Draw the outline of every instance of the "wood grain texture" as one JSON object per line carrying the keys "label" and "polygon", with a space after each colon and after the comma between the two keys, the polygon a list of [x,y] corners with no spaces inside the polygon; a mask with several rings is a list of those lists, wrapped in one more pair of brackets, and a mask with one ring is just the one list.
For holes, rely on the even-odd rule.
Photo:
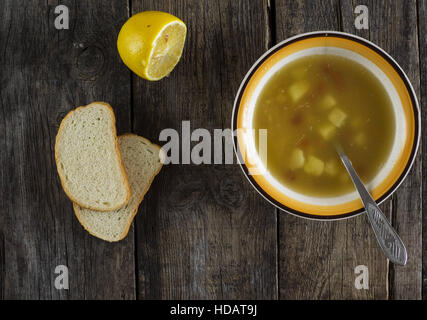
{"label": "wood grain texture", "polygon": [[418,1],[418,38],[420,54],[420,93],[421,97],[420,104],[422,116],[422,148],[421,152],[422,170],[422,210],[423,214],[422,221],[423,230],[422,245],[423,260],[422,263],[422,299],[427,301],[427,222],[427,156],[426,152],[427,148],[427,136],[425,133],[425,129],[427,126],[427,1]]}
{"label": "wood grain texture", "polygon": [[[394,226],[405,243],[408,251],[408,262],[405,267],[393,266],[391,275],[390,298],[398,300],[403,299],[421,299],[422,288],[422,243],[422,146],[421,144],[412,168],[406,179],[393,196],[393,212],[392,221]],[[383,29],[385,33],[390,35],[388,41],[381,35],[382,41],[378,40],[380,46],[393,56],[405,72],[414,88],[419,102],[420,98],[420,83],[419,52],[417,18],[417,6],[416,1],[399,0],[388,3],[377,3],[377,9],[379,21],[379,30]],[[390,12],[386,15],[378,14],[381,12]]]}
{"label": "wood grain texture", "polygon": [[[272,299],[277,297],[276,278],[276,212],[250,187],[237,165],[166,165],[156,179],[145,199],[136,220],[139,298],[206,299]],[[230,128],[232,104],[239,85],[245,73],[253,63],[266,49],[266,2],[262,1],[132,1],[132,13],[150,9],[167,11],[181,18],[188,26],[187,41],[181,61],[169,77],[159,82],[149,83],[134,76],[134,126],[136,134],[141,134],[156,142],[161,129],[173,128],[181,132],[181,120],[191,120],[191,129],[206,128],[212,133],[215,128]]]}
{"label": "wood grain texture", "polygon": [[[279,273],[280,299],[387,299],[388,265],[379,248],[365,216],[361,215],[346,220],[325,222],[305,220],[283,213],[279,217]],[[337,1],[276,1],[276,26],[277,42],[299,33],[318,30],[341,30],[354,33],[351,27],[355,18],[351,4]],[[370,275],[369,290],[357,290],[354,285],[355,277],[354,270],[357,265],[367,265]],[[382,206],[382,210],[390,216],[390,202]]]}
{"label": "wood grain texture", "polygon": [[[354,26],[354,19],[351,14],[359,3],[355,1],[342,1],[343,23],[344,31],[348,31],[366,38],[378,45],[391,55],[400,65],[407,74],[417,93],[419,92],[418,34],[416,20],[416,1],[406,1],[400,0],[391,2],[371,1],[363,3],[369,7],[369,30],[357,30]],[[408,251],[408,263],[404,268],[390,264],[389,285],[389,299],[421,299],[421,273],[422,247],[421,236],[422,232],[421,183],[421,151],[419,151],[418,156],[410,173],[405,181],[393,196],[392,201],[389,205],[392,213],[392,223],[405,243]]]}
{"label": "wood grain texture", "polygon": [[[0,163],[2,168],[1,185],[2,247],[1,251],[3,299],[60,299],[135,298],[134,259],[133,233],[124,241],[117,244],[109,244],[90,236],[79,224],[73,213],[71,203],[61,188],[54,160],[54,140],[61,120],[69,110],[79,105],[84,105],[94,100],[103,100],[111,103],[116,111],[119,132],[130,129],[130,74],[120,62],[115,45],[117,32],[128,15],[128,9],[118,2],[90,1],[62,1],[70,10],[70,30],[56,30],[54,26],[56,2],[3,1],[0,20],[0,42],[2,71],[0,75],[1,109],[1,148]],[[60,264],[68,265],[70,290],[58,290],[54,287],[55,267]]]}
{"label": "wood grain texture", "polygon": [[[421,299],[421,293],[422,233],[422,219],[421,148],[409,175],[393,196],[391,205],[392,211],[392,223],[401,237],[408,250],[408,263],[404,268],[390,264],[390,285],[389,298],[394,299]],[[419,58],[417,20],[417,8],[416,1],[409,1],[399,0],[397,1],[371,1],[365,2],[369,9],[369,32],[362,35],[381,47],[397,61],[409,78],[419,98],[420,79],[419,74]],[[348,26],[350,31],[358,34],[350,18],[344,22],[344,26]],[[356,1],[343,1],[345,9],[357,6]]]}

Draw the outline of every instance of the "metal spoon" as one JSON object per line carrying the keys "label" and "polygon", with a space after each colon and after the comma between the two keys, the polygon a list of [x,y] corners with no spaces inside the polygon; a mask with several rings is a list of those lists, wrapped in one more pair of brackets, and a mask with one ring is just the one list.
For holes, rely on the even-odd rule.
{"label": "metal spoon", "polygon": [[383,252],[392,263],[404,266],[407,261],[407,252],[404,244],[388,220],[378,206],[367,190],[354,169],[351,162],[345,154],[341,146],[337,144],[335,146],[338,153],[358,192],[365,208],[370,223],[372,227],[377,240]]}

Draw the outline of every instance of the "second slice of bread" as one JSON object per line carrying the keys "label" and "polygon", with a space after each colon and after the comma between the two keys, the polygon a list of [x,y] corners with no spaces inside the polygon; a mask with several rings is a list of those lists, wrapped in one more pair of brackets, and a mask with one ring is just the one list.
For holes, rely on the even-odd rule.
{"label": "second slice of bread", "polygon": [[114,113],[110,105],[100,102],[95,102],[71,111],[62,121],[56,138],[55,149],[55,157],[58,173],[64,190],[71,200],[83,207],[100,211],[108,211],[116,209],[126,204],[130,197],[130,189],[122,162],[118,146],[115,124],[115,118]]}
{"label": "second slice of bread", "polygon": [[126,205],[116,210],[107,212],[99,212],[92,210],[85,209],[74,203],[74,210],[77,218],[84,228],[91,234],[101,239],[111,242],[118,241],[124,238],[127,234],[134,217],[137,213],[138,207],[149,188],[154,178],[161,169],[164,156],[163,152],[160,147],[141,137],[133,134],[126,134],[119,137],[119,145],[127,175],[130,183],[132,196]]}

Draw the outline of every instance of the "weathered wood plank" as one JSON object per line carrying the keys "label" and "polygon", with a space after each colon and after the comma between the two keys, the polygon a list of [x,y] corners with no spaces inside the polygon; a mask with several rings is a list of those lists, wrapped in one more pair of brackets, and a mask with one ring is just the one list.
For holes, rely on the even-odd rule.
{"label": "weathered wood plank", "polygon": [[[408,263],[404,268],[390,264],[390,285],[389,298],[394,299],[421,299],[422,230],[421,183],[421,149],[410,173],[404,182],[393,196],[392,205],[392,222],[407,247],[408,253]],[[363,3],[369,7],[369,31],[362,35],[377,44],[390,54],[400,65],[406,73],[419,97],[419,61],[416,1],[409,1],[400,0],[396,1],[370,1]],[[343,19],[343,26],[352,33],[356,33],[360,31],[354,28],[354,16],[348,12],[349,19]],[[348,11],[358,5],[358,1],[343,1],[343,7]]]}
{"label": "weathered wood plank", "polygon": [[[115,45],[118,30],[128,15],[128,8],[119,2],[91,1],[60,1],[70,9],[70,30],[56,30],[54,25],[56,1],[40,2],[16,1],[3,1],[0,13],[0,64],[3,70],[0,74],[1,110],[2,115],[0,120],[1,144],[0,164],[2,168],[1,187],[2,245],[2,273],[3,297],[7,299],[58,299],[135,298],[133,231],[125,241],[115,244],[108,244],[93,237],[84,231],[74,216],[71,203],[62,190],[56,170],[54,159],[54,141],[60,121],[71,108],[97,100],[109,101],[116,110],[118,132],[130,130],[130,74],[120,62]],[[54,268],[61,263],[69,267],[70,289],[59,291],[54,286]]]}
{"label": "weathered wood plank", "polygon": [[[408,176],[393,197],[393,224],[405,243],[408,251],[408,264],[404,267],[393,267],[393,272],[390,293],[391,299],[421,299],[422,289],[422,155],[422,146],[420,146],[415,162]],[[390,12],[387,16],[379,14],[382,33],[389,34],[392,39],[387,39],[381,35],[382,41],[378,40],[379,45],[392,55],[404,70],[412,84],[419,99],[420,95],[420,80],[417,14],[417,6],[416,1],[399,0],[388,3],[376,2],[378,12]]]}
{"label": "weathered wood plank", "polygon": [[[166,165],[156,179],[145,199],[136,219],[139,298],[166,298],[271,299],[277,297],[276,284],[276,217],[274,209],[252,190],[237,165]],[[191,120],[191,129],[205,128],[211,131],[215,128],[229,128],[233,100],[241,80],[251,65],[266,49],[266,1],[155,1],[132,1],[133,14],[145,10],[163,10],[176,15],[186,22],[188,29],[187,41],[182,60],[168,78],[151,84],[134,76],[134,131],[157,142],[161,129],[173,128],[181,132],[181,120]]]}
{"label": "weathered wood plank", "polygon": [[[280,299],[387,299],[387,262],[383,257],[364,215],[359,216],[346,220],[330,222],[308,221],[281,212],[279,216],[279,269]],[[299,33],[317,30],[340,30],[342,24],[345,31],[352,31],[350,27],[350,21],[354,21],[353,9],[348,4],[335,1],[298,1],[276,1],[276,26],[277,42]],[[355,276],[354,270],[357,265],[366,265],[370,273],[369,290],[357,290],[354,285]],[[390,204],[381,207],[386,214],[390,214]]]}
{"label": "weathered wood plank", "polygon": [[421,96],[420,103],[422,114],[422,126],[424,134],[422,134],[422,148],[421,152],[422,170],[422,214],[423,212],[422,223],[423,227],[422,230],[423,234],[422,243],[422,255],[423,259],[422,264],[422,296],[423,300],[427,300],[427,222],[427,144],[427,136],[425,133],[425,129],[427,126],[427,52],[427,1],[418,1],[418,34],[420,57],[420,94]]}

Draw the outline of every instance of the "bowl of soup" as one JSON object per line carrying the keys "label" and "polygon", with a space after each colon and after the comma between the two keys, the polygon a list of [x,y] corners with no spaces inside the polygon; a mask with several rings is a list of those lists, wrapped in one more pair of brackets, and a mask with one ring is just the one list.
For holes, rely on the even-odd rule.
{"label": "bowl of soup", "polygon": [[279,43],[264,54],[252,67],[246,75],[238,91],[234,104],[232,119],[232,129],[234,133],[234,148],[245,175],[254,188],[267,200],[280,209],[302,217],[316,219],[336,219],[352,217],[365,211],[349,176],[339,158],[334,146],[338,141],[352,162],[355,169],[377,203],[381,203],[395,191],[407,175],[415,158],[420,138],[420,112],[415,93],[406,75],[393,58],[376,45],[362,38],[346,33],[326,31],[318,31],[299,35]]}

